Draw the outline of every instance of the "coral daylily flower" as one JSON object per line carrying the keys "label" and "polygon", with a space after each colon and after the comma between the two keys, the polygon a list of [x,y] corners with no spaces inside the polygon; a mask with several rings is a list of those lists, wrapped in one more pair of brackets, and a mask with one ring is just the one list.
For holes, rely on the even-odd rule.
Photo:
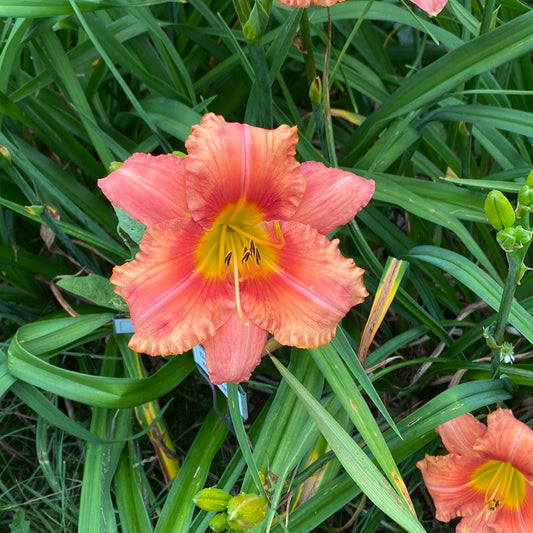
{"label": "coral daylily flower", "polygon": [[456,533],[529,533],[533,531],[533,431],[528,426],[514,418],[511,410],[499,409],[488,415],[486,426],[467,413],[436,428],[449,454],[445,456],[427,456],[416,464],[421,471],[426,485],[435,503],[437,519],[446,522],[456,517],[463,517],[456,529]]}
{"label": "coral daylily flower", "polygon": [[290,7],[307,8],[311,6],[311,5],[315,5],[325,7],[330,7],[336,4],[345,1],[343,0],[277,0],[282,4]]}
{"label": "coral daylily flower", "polygon": [[317,162],[298,163],[294,157],[297,141],[297,128],[283,125],[272,131],[237,123],[227,123],[222,117],[206,114],[186,141],[187,156],[134,154],[120,167],[98,183],[110,202],[147,226],[135,260],[114,268],[111,280],[116,290],[128,303],[135,332],[129,344],[132,349],[153,355],[180,354],[203,342],[207,367],[213,384],[246,380],[259,362],[269,332],[282,344],[304,347],[315,347],[330,341],[341,318],[367,295],[362,279],[363,271],[339,252],[337,240],[329,241],[324,235],[348,221],[367,204],[374,191],[374,182],[345,171],[328,168]]}
{"label": "coral daylily flower", "polygon": [[[330,7],[336,4],[345,1],[343,0],[278,0],[279,3],[290,7],[307,8],[313,5],[326,7]],[[431,16],[435,16],[443,10],[448,0],[410,0],[415,4]]]}
{"label": "coral daylily flower", "polygon": [[423,10],[431,16],[435,16],[441,12],[444,8],[448,0],[409,0]]}

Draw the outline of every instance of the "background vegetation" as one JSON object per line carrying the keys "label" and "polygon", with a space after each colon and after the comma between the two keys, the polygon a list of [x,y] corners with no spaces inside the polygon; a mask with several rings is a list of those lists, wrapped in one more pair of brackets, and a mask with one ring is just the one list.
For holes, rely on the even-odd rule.
{"label": "background vegetation", "polygon": [[[431,19],[412,4],[381,0],[348,0],[331,8],[292,9],[267,1],[190,0],[186,3],[142,0],[0,0],[0,143],[4,148],[0,169],[0,530],[19,532],[204,532],[211,514],[195,509],[191,498],[201,487],[216,485],[232,493],[268,491],[272,511],[254,532],[358,531],[454,531],[454,524],[438,524],[415,462],[439,448],[435,426],[466,412],[484,414],[501,402],[527,423],[532,417],[533,276],[527,273],[517,289],[506,338],[515,345],[515,364],[495,369],[483,333],[496,320],[508,266],[482,208],[488,190],[501,189],[513,203],[532,166],[533,110],[533,11],[519,0],[451,0],[440,15]],[[164,153],[182,149],[191,128],[209,110],[232,120],[268,127],[284,123],[299,124],[298,158],[337,165],[376,180],[376,193],[370,205],[353,222],[337,231],[344,253],[367,271],[365,282],[372,296],[388,279],[397,293],[384,286],[385,306],[392,304],[372,343],[356,357],[367,318],[378,316],[371,296],[344,319],[333,344],[316,350],[278,349],[276,365],[267,357],[246,385],[251,416],[243,429],[234,403],[231,410],[236,438],[213,409],[212,393],[188,354],[169,359],[141,357],[127,349],[127,335],[113,335],[111,318],[120,311],[106,281],[114,264],[128,261],[136,247],[134,230],[123,220],[119,231],[115,213],[95,184],[113,161],[122,161],[134,152]],[[401,493],[402,476],[419,518],[414,520]],[[225,396],[218,395],[218,412],[226,413]],[[95,275],[86,287],[78,281],[90,273]],[[328,80],[324,76],[324,60],[330,54]],[[329,79],[330,102],[323,101]],[[314,68],[323,87],[319,93]]]}

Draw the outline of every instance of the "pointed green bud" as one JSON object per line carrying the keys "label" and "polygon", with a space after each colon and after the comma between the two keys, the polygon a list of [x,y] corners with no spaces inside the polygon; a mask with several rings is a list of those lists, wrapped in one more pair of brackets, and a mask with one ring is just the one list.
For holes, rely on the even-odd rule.
{"label": "pointed green bud", "polygon": [[513,228],[515,231],[515,237],[516,241],[519,245],[519,247],[521,247],[531,242],[532,238],[532,232],[529,230],[525,229],[521,226],[515,226],[517,227]]}
{"label": "pointed green bud", "polygon": [[489,221],[495,229],[502,230],[513,225],[515,220],[515,213],[513,208],[508,199],[500,191],[492,190],[487,196],[484,206],[485,213]]}
{"label": "pointed green bud", "polygon": [[526,185],[530,187],[533,187],[533,169],[528,175],[526,179]]}
{"label": "pointed green bud", "polygon": [[458,124],[458,133],[464,137],[469,137],[471,136],[471,132],[468,125],[465,122],[461,121]]}
{"label": "pointed green bud", "polygon": [[269,15],[265,10],[263,6],[260,2],[255,2],[250,15],[243,27],[243,33],[245,38],[249,41],[258,41],[264,33],[269,20]]}
{"label": "pointed green bud", "polygon": [[30,215],[37,216],[41,216],[44,214],[45,208],[43,205],[32,205],[30,206],[24,206],[24,208]]}
{"label": "pointed green bud", "polygon": [[197,493],[193,498],[195,505],[206,511],[213,511],[218,512],[225,511],[231,498],[231,495],[220,489],[212,487],[203,489]]}
{"label": "pointed green bud", "polygon": [[516,242],[516,238],[514,233],[513,228],[508,228],[498,231],[496,237],[497,241],[500,246],[504,251],[509,252],[514,250],[519,247]]}
{"label": "pointed green bud", "polygon": [[529,208],[533,208],[533,186],[524,185],[519,191],[518,196],[518,200],[519,204],[525,207]]}
{"label": "pointed green bud", "polygon": [[12,159],[10,153],[6,147],[2,145],[0,145],[0,157],[4,158],[10,165],[12,163]]}
{"label": "pointed green bud", "polygon": [[316,106],[320,106],[322,102],[322,85],[320,77],[316,76],[312,82],[310,86],[309,92],[309,96],[312,104]]}
{"label": "pointed green bud", "polygon": [[212,531],[216,533],[220,533],[228,528],[228,515],[225,513],[218,513],[213,516],[209,522],[209,526]]}
{"label": "pointed green bud", "polygon": [[116,170],[121,167],[123,163],[118,161],[113,161],[109,164],[108,169],[108,170],[110,173]]}
{"label": "pointed green bud", "polygon": [[254,525],[260,522],[266,518],[268,511],[268,501],[263,497],[256,494],[241,494],[234,497],[229,501],[227,510],[228,516],[228,524],[230,528],[239,531],[243,531],[249,529]]}
{"label": "pointed green bud", "polygon": [[520,226],[515,227],[506,228],[497,232],[497,241],[504,250],[508,252],[520,248],[532,242],[533,232]]}

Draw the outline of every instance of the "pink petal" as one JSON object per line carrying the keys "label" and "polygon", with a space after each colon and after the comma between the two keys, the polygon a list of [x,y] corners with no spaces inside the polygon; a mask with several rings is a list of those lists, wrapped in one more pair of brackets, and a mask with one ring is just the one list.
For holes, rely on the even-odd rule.
{"label": "pink petal", "polygon": [[473,456],[478,455],[473,451],[473,447],[477,440],[481,438],[487,430],[486,426],[469,413],[467,413],[438,426],[435,431],[441,436],[444,445],[449,452],[461,455],[468,455]]}
{"label": "pink petal", "polygon": [[519,509],[514,510],[504,506],[499,511],[494,522],[494,532],[517,533],[531,533],[533,530],[533,480],[529,478],[529,482],[526,485],[526,498]]}
{"label": "pink petal", "polygon": [[435,16],[442,11],[446,4],[448,0],[410,0],[415,4],[431,16]]}
{"label": "pink petal", "polygon": [[373,180],[368,180],[351,173],[334,168],[329,168],[318,162],[306,162],[301,165],[300,169],[306,181],[306,188],[304,196],[297,210],[291,218],[292,220],[313,226],[318,231],[323,234],[327,234],[337,227],[350,221],[361,209],[367,205],[374,192],[375,185]]}
{"label": "pink petal", "polygon": [[190,210],[194,219],[208,229],[214,220],[229,204],[247,201],[256,206],[264,216],[264,220],[286,219],[294,213],[303,195],[305,188],[305,182],[299,170],[299,165],[294,157],[298,137],[296,128],[283,125],[274,130],[267,130],[238,123],[226,123],[223,118],[212,114],[206,114],[199,125],[193,126],[191,135],[186,142],[188,153],[185,166],[190,174],[187,184],[187,199]]}
{"label": "pink petal", "polygon": [[490,511],[487,507],[481,508],[476,512],[466,517],[458,524],[456,532],[478,533],[530,533],[533,529],[533,488],[530,481],[526,488],[526,498],[522,505],[519,509],[512,509],[504,505],[500,507],[495,511]]}
{"label": "pink petal", "polygon": [[345,0],[277,0],[282,4],[290,7],[307,8],[311,5],[316,5],[325,7],[329,7]]}
{"label": "pink petal", "polygon": [[126,160],[121,167],[110,174],[105,178],[98,180],[98,185],[113,205],[126,212],[134,219],[148,226],[155,224],[164,220],[176,218],[190,218],[185,197],[185,174],[184,159],[170,154],[157,156],[140,153],[136,153]]}
{"label": "pink petal", "polygon": [[487,420],[488,428],[483,438],[477,441],[474,447],[475,451],[482,455],[495,459],[508,462],[527,477],[533,477],[533,430],[523,423],[515,418],[511,410],[503,409],[499,409],[488,415]]}
{"label": "pink petal", "polygon": [[[337,324],[352,306],[362,302],[367,293],[362,281],[363,270],[357,267],[352,260],[343,257],[338,248],[338,240],[329,241],[312,227],[294,222],[281,222],[281,228],[285,241],[284,247],[277,251],[277,263],[274,270],[264,277],[251,279],[242,282],[241,289],[243,310],[254,324],[272,333],[280,343],[301,347],[315,347],[329,342],[334,335]],[[269,223],[264,225],[272,237],[272,243],[277,241],[273,223]]]}
{"label": "pink petal", "polygon": [[218,279],[206,279],[195,271],[195,248],[203,230],[192,221],[185,222],[174,219],[149,227],[144,234],[139,253],[134,260],[120,267],[115,267],[111,280],[116,290],[128,303],[135,332],[130,342],[130,347],[137,351],[153,355],[166,355],[184,352],[212,337],[235,307],[233,292],[231,285]]}
{"label": "pink petal", "polygon": [[436,506],[436,519],[446,522],[458,516],[467,516],[479,513],[485,508],[485,495],[481,492],[474,490],[470,484],[470,476],[474,470],[483,464],[484,460],[452,454],[444,456],[427,456],[417,463],[417,467],[421,470],[425,484]]}
{"label": "pink petal", "polygon": [[228,320],[216,331],[215,336],[208,339],[203,343],[206,353],[206,362],[211,381],[216,385],[226,382],[239,383],[248,379],[255,368],[260,362],[262,353],[267,340],[267,332],[251,323],[245,325],[236,312],[232,312]]}

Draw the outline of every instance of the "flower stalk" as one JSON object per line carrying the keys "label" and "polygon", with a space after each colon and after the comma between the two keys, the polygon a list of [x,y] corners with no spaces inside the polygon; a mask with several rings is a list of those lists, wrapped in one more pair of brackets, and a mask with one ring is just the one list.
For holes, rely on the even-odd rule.
{"label": "flower stalk", "polygon": [[499,378],[502,361],[509,362],[513,361],[512,348],[505,341],[505,329],[507,325],[512,304],[517,288],[527,268],[524,263],[525,258],[532,239],[532,234],[530,226],[531,199],[529,193],[531,182],[533,178],[531,173],[519,193],[517,207],[514,211],[509,201],[500,191],[492,191],[488,194],[485,204],[485,211],[490,223],[498,230],[497,240],[501,248],[505,251],[508,264],[508,271],[495,324],[486,335],[487,343],[491,350],[491,373],[493,378]]}

